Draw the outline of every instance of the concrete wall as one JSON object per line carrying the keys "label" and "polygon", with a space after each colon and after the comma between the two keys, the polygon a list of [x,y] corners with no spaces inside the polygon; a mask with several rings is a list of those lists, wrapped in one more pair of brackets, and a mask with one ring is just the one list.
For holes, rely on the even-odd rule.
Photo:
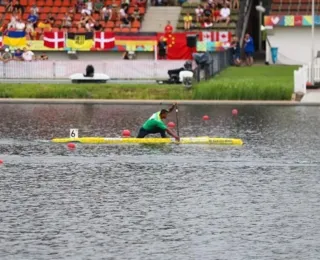
{"label": "concrete wall", "polygon": [[[270,32],[274,35],[268,35],[268,37],[271,47],[278,47],[278,59],[277,64],[295,65],[299,65],[308,64],[311,60],[311,27],[296,27],[292,28],[286,27],[276,27]],[[316,26],[315,31],[315,50],[314,57],[316,57],[317,51],[320,50],[320,28]],[[270,48],[267,44],[266,61],[273,65],[270,50]]]}
{"label": "concrete wall", "polygon": [[[77,52],[78,58],[78,60],[89,61],[95,60],[99,61],[108,60],[113,60],[122,59],[123,52]],[[49,60],[54,60],[65,61],[70,60],[70,58],[66,51],[56,51],[40,52],[34,51],[34,52],[37,56],[43,53],[47,53],[46,54],[49,58]],[[154,53],[152,52],[136,52],[136,59],[141,60],[141,59],[146,60],[153,60],[154,58]]]}

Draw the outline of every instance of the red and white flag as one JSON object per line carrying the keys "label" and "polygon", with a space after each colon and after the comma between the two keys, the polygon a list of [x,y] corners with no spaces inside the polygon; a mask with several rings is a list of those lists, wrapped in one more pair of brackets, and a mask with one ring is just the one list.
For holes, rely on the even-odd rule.
{"label": "red and white flag", "polygon": [[206,41],[221,42],[225,43],[226,42],[231,42],[232,38],[232,33],[227,31],[204,31],[200,33],[199,41]]}
{"label": "red and white flag", "polygon": [[54,49],[64,48],[65,46],[65,36],[64,32],[44,32],[44,38],[43,36],[44,46],[46,47]]}
{"label": "red and white flag", "polygon": [[95,32],[95,36],[94,41],[96,50],[97,49],[101,49],[105,50],[107,49],[111,49],[115,47],[115,36],[113,32]]}

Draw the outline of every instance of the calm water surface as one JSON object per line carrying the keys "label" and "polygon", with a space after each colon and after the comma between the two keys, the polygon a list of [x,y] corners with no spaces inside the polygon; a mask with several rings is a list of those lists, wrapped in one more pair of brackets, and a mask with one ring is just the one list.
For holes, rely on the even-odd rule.
{"label": "calm water surface", "polygon": [[[180,131],[183,136],[205,135],[242,138],[246,144],[242,147],[222,147],[203,145],[162,145],[158,146],[136,145],[109,146],[105,145],[78,145],[75,151],[68,150],[65,144],[52,144],[44,141],[56,137],[68,137],[70,128],[78,128],[81,136],[118,136],[124,128],[135,133],[143,121],[163,106],[51,105],[0,105],[0,157],[4,162],[0,167],[0,260],[73,259],[77,260],[118,259],[158,259],[162,260],[211,259],[227,260],[270,259],[307,260],[320,259],[320,144],[319,137],[320,107],[284,107],[240,106],[238,119],[231,118],[231,106],[186,106],[180,108]],[[200,120],[205,113],[212,119],[206,123]],[[173,114],[169,120],[176,119]]]}

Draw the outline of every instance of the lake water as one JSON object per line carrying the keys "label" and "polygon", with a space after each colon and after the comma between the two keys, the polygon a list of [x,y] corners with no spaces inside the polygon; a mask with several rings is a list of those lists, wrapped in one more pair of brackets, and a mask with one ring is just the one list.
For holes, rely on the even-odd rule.
{"label": "lake water", "polygon": [[[37,260],[66,259],[70,260],[135,259],[183,260],[192,259],[228,260],[301,259],[305,260],[320,259],[320,170],[319,137],[320,107],[238,106],[239,115],[236,119],[231,116],[232,106],[181,106],[179,114],[180,132],[182,136],[204,135],[242,138],[246,144],[242,147],[223,147],[204,145],[160,145],[156,146],[136,145],[77,145],[76,150],[68,150],[65,144],[54,144],[43,141],[56,137],[68,137],[70,128],[78,128],[80,136],[118,136],[124,128],[135,133],[143,121],[163,106],[67,105],[0,105],[0,159],[4,162],[0,167],[0,260]],[[206,113],[212,119],[204,123],[201,117]],[[175,121],[174,113],[169,119]]]}

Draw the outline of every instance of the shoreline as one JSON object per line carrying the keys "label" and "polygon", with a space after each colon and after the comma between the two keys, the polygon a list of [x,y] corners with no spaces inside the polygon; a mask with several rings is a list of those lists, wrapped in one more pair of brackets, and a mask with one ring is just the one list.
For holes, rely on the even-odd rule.
{"label": "shoreline", "polygon": [[296,101],[287,101],[265,100],[152,100],[112,99],[46,99],[38,98],[34,99],[28,98],[0,98],[0,104],[87,104],[104,105],[102,104],[111,105],[122,105],[120,104],[129,105],[127,104],[136,105],[155,105],[153,104],[162,105],[171,104],[175,102],[182,105],[254,105],[295,106],[319,106],[320,102],[312,102],[308,103]]}

